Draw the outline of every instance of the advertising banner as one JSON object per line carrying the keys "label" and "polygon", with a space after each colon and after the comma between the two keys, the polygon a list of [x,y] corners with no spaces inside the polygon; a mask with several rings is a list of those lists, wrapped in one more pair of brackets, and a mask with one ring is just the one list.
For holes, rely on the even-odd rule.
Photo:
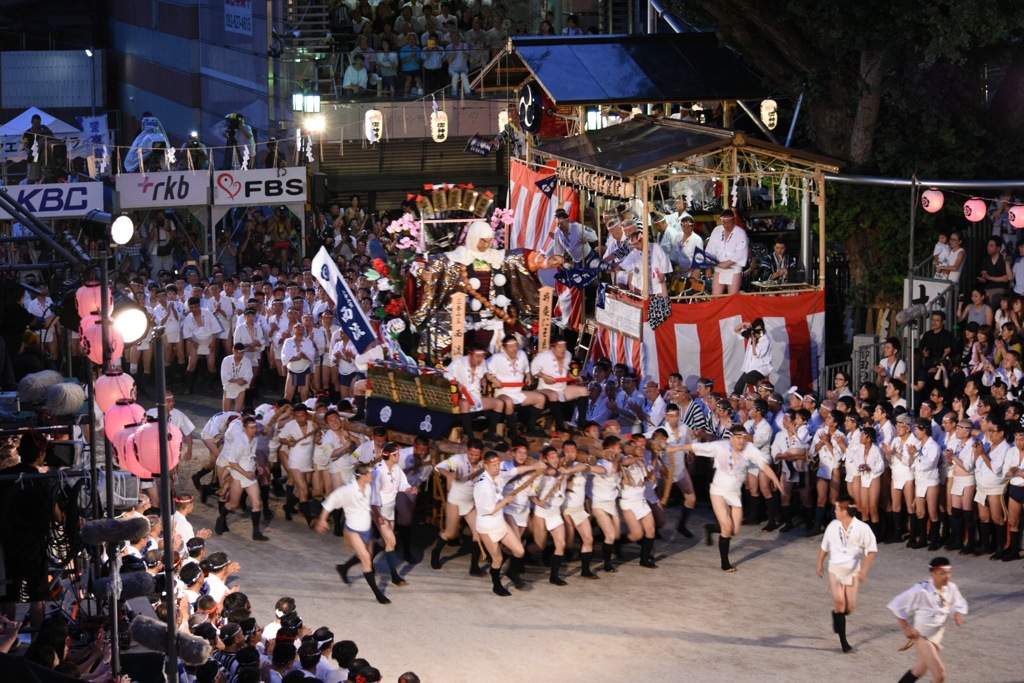
{"label": "advertising banner", "polygon": [[208,203],[210,178],[208,170],[185,171],[121,174],[116,177],[116,185],[121,209],[152,208],[164,208],[182,206],[202,206]]}
{"label": "advertising banner", "polygon": [[[85,216],[91,209],[103,210],[103,185],[99,182],[39,184],[8,186],[2,189],[38,218],[44,221],[56,218],[77,218]],[[0,208],[0,219],[11,219],[10,215]]]}
{"label": "advertising banner", "polygon": [[214,205],[228,207],[262,205],[280,205],[305,203],[307,194],[307,184],[306,169],[302,167],[294,168],[217,171],[214,176]]}

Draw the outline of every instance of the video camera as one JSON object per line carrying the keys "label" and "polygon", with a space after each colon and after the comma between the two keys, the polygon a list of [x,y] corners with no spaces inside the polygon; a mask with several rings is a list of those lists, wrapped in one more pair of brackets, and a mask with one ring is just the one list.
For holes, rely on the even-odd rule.
{"label": "video camera", "polygon": [[225,116],[226,130],[226,137],[229,145],[233,145],[237,144],[237,132],[241,126],[245,124],[245,120],[244,116],[236,112],[234,112]]}

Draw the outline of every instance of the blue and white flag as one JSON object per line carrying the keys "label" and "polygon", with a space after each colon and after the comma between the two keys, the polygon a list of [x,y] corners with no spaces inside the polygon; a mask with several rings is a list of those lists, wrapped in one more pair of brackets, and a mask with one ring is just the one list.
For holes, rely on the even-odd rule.
{"label": "blue and white flag", "polygon": [[552,197],[556,187],[557,179],[555,175],[551,175],[535,182],[535,184],[544,194],[549,199]]}
{"label": "blue and white flag", "polygon": [[336,305],[336,321],[343,329],[360,353],[364,353],[376,339],[373,326],[364,313],[326,248],[322,247],[312,261],[312,272]]}

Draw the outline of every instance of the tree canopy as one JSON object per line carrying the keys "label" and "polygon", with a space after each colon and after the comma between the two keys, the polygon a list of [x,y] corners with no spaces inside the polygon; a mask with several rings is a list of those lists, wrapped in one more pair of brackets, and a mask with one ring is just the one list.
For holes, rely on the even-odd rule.
{"label": "tree canopy", "polygon": [[[671,0],[667,3],[672,12],[696,25],[714,28],[721,40],[735,48],[775,91],[788,99],[789,116],[799,95],[805,95],[795,145],[845,161],[844,172],[907,178],[913,176],[952,179],[1004,179],[1024,177],[1019,165],[1024,135],[1024,3],[1008,0],[981,3],[958,0],[909,0],[897,3],[872,0],[851,3],[790,0],[768,3],[744,0]],[[895,295],[906,268],[906,248],[882,250],[881,245],[907,245],[908,193],[887,189],[835,186],[829,188],[829,234],[843,243],[850,255],[855,284],[866,282],[870,262],[872,291],[881,286]],[[942,213],[924,218],[924,227],[964,225],[958,202],[948,202]],[[787,120],[787,103],[780,101],[780,120]],[[928,235],[918,241],[923,251],[934,240]]]}

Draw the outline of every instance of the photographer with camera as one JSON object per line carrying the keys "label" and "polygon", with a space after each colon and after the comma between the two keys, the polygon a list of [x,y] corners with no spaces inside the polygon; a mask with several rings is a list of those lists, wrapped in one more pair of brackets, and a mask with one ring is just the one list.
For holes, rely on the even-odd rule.
{"label": "photographer with camera", "polygon": [[236,112],[225,116],[225,135],[227,146],[221,170],[232,170],[238,167],[241,161],[241,153],[235,149],[240,145],[245,146],[249,148],[250,165],[255,165],[255,139],[252,128],[246,124],[244,116]]}
{"label": "photographer with camera", "polygon": [[22,145],[26,153],[28,161],[27,166],[27,182],[32,183],[41,182],[43,175],[43,169],[47,143],[53,136],[52,130],[42,122],[40,115],[36,114],[31,117],[31,127],[24,132],[21,139]]}
{"label": "photographer with camera", "polygon": [[736,327],[734,331],[746,340],[746,345],[741,375],[734,387],[733,392],[742,395],[748,385],[755,385],[762,380],[769,377],[771,370],[771,341],[765,334],[765,325],[762,318],[757,318],[751,323],[742,323]]}

